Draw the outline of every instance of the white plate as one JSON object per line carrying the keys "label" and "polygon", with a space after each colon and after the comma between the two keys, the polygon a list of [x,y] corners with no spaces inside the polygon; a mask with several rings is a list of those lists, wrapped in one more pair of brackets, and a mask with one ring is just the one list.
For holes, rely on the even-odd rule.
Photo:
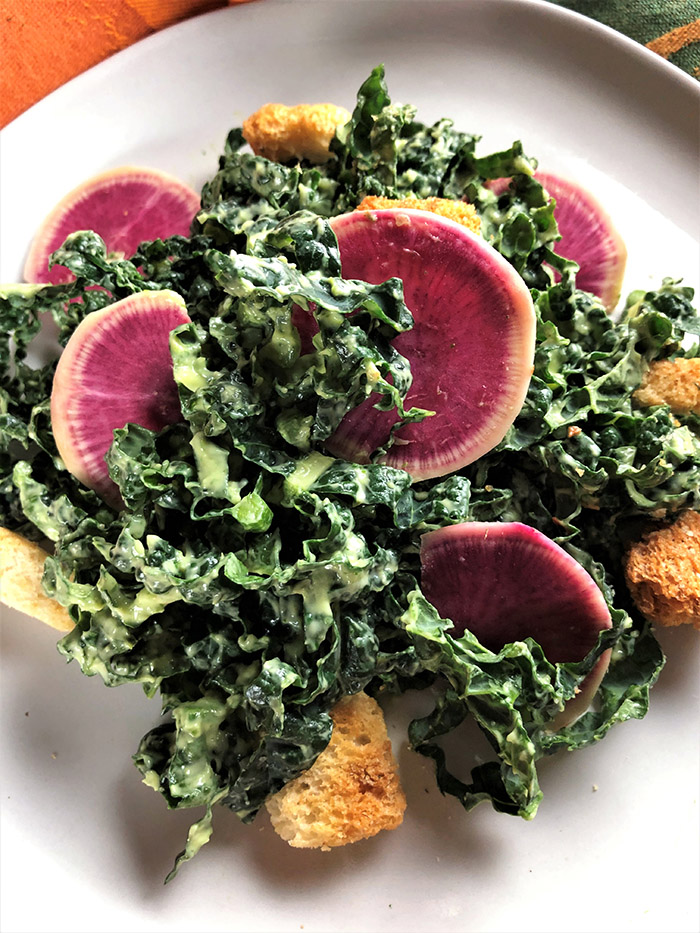
{"label": "white plate", "polygon": [[[190,814],[168,812],[160,798],[142,784],[129,758],[142,734],[158,719],[157,701],[147,701],[138,688],[111,691],[59,659],[53,631],[7,610],[2,625],[2,793],[1,926],[5,931],[249,931],[540,931],[696,931],[700,925],[698,879],[698,699],[699,639],[694,631],[667,631],[660,634],[669,658],[645,720],[619,726],[597,747],[547,760],[540,768],[545,798],[533,823],[498,814],[485,804],[470,814],[436,792],[430,765],[410,752],[395,725],[406,718],[396,702],[388,711],[410,803],[401,829],[331,853],[292,850],[274,834],[264,816],[250,827],[220,809],[212,842],[164,889],[161,883],[183,841]],[[0,281],[17,280],[32,232],[46,211],[72,186],[101,169],[131,162],[161,167],[197,186],[212,172],[227,129],[266,101],[329,100],[352,107],[355,91],[374,65],[384,61],[393,99],[414,102],[425,121],[449,114],[461,127],[485,135],[482,151],[522,138],[544,167],[574,175],[601,193],[627,241],[631,256],[627,287],[653,287],[667,274],[698,285],[698,122],[700,87],[683,73],[610,30],[539,0],[475,0],[471,2],[265,2],[207,15],[162,32],[115,56],[40,102],[1,133],[2,160]]]}

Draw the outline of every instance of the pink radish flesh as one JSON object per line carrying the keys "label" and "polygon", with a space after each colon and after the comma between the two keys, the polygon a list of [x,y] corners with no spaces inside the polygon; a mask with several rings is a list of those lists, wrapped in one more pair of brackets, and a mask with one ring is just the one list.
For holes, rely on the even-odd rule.
{"label": "pink radish flesh", "polygon": [[[444,475],[471,463],[500,443],[523,405],[533,367],[535,319],[530,293],[514,269],[478,235],[446,218],[421,210],[391,209],[355,212],[334,218],[332,224],[339,243],[343,277],[377,283],[395,275],[403,280],[405,301],[415,320],[413,329],[394,338],[393,346],[410,361],[414,381],[405,404],[433,410],[436,414],[420,423],[402,427],[382,462],[406,470],[415,481]],[[372,396],[346,416],[326,445],[333,455],[357,462],[366,462],[374,450],[386,442],[397,414],[375,410]]]}
{"label": "pink radish flesh", "polygon": [[33,241],[24,269],[25,281],[63,283],[74,278],[67,268],[60,266],[47,267],[50,254],[61,246],[68,235],[79,230],[93,230],[104,239],[108,252],[131,258],[141,242],[178,234],[187,236],[193,218],[199,206],[199,198],[196,192],[169,174],[152,169],[124,167],[105,172],[83,183],[64,197],[44,220]]}
{"label": "pink radish flesh", "polygon": [[134,422],[155,432],[182,419],[169,345],[169,334],[175,328],[190,321],[183,300],[173,291],[138,293],[86,316],[71,336],[58,362],[53,384],[51,400],[52,427],[58,450],[68,470],[79,480],[114,504],[119,500],[117,487],[109,477],[104,457],[112,443],[114,430]]}
{"label": "pink radish flesh", "polygon": [[[601,631],[611,627],[611,616],[602,592],[582,566],[556,543],[534,528],[517,522],[497,523],[468,522],[439,529],[423,536],[421,544],[421,586],[426,597],[443,617],[454,623],[452,633],[456,638],[468,629],[490,650],[497,651],[509,643],[531,637],[540,644],[548,660],[554,663],[581,661],[595,645]],[[556,722],[557,729],[584,712],[602,680],[609,662],[609,651],[605,651],[581,687],[581,693],[571,700]]]}
{"label": "pink radish flesh", "polygon": [[314,350],[312,342],[313,338],[318,332],[319,328],[313,313],[295,304],[292,311],[292,322],[299,334],[300,342],[300,350],[301,354],[308,354]]}
{"label": "pink radish flesh", "polygon": [[[627,254],[625,244],[604,207],[591,193],[576,183],[553,173],[537,172],[534,177],[541,183],[548,195],[556,200],[554,215],[562,238],[553,245],[559,255],[577,262],[580,268],[577,278],[577,287],[598,296],[609,310],[613,310],[620,296],[626,264]],[[508,186],[510,179],[502,178],[489,182],[489,187],[499,195]]]}

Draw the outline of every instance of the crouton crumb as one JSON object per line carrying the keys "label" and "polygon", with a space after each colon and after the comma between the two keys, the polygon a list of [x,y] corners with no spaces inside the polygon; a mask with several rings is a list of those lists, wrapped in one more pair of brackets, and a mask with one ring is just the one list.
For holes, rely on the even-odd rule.
{"label": "crouton crumb", "polygon": [[473,205],[464,201],[433,197],[421,199],[411,197],[396,199],[378,196],[366,196],[355,209],[368,211],[386,209],[401,208],[421,210],[436,213],[463,225],[475,233],[480,233],[480,219]]}
{"label": "crouton crumb", "polygon": [[74,626],[66,609],[44,593],[41,585],[44,563],[47,553],[39,546],[16,533],[0,527],[0,602],[9,607],[25,613],[61,631],[70,631]]}
{"label": "crouton crumb", "polygon": [[323,163],[331,157],[329,146],[337,128],[350,120],[350,113],[344,108],[329,103],[288,106],[282,104],[268,103],[244,121],[242,129],[244,138],[256,154],[276,162],[285,162],[305,159],[316,164]]}
{"label": "crouton crumb", "polygon": [[630,548],[625,561],[625,573],[629,589],[636,605],[647,619],[667,627],[688,624],[700,629],[700,512],[686,511],[673,524],[648,533],[638,542]]}
{"label": "crouton crumb", "polygon": [[644,406],[667,404],[675,414],[700,414],[700,358],[679,358],[672,361],[668,360],[652,362],[639,388],[634,394],[635,401]]}
{"label": "crouton crumb", "polygon": [[401,824],[406,804],[381,709],[375,700],[363,693],[342,699],[332,711],[333,731],[329,744],[309,769],[268,800],[266,804],[274,830],[293,847],[330,849],[373,836],[383,829],[393,829]]}

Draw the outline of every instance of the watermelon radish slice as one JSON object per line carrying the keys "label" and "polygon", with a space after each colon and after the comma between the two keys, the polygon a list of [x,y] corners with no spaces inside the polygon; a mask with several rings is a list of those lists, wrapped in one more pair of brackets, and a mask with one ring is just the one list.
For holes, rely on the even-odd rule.
{"label": "watermelon radish slice", "polygon": [[51,398],[52,429],[58,450],[69,472],[112,504],[120,502],[118,489],[109,476],[104,457],[112,443],[114,430],[135,423],[154,431],[181,420],[182,416],[169,346],[169,333],[190,320],[183,299],[173,291],[164,290],[138,293],[87,315],[72,334],[57,364]]}
{"label": "watermelon radish slice", "polygon": [[[500,442],[522,407],[532,372],[535,340],[535,316],[529,291],[513,267],[479,236],[452,220],[426,211],[407,209],[349,212],[330,221],[338,239],[343,277],[377,284],[394,275],[403,279],[405,301],[415,320],[413,329],[394,338],[393,346],[410,361],[413,379],[405,404],[436,412],[422,422],[401,427],[382,462],[407,471],[415,481],[442,476],[476,460]],[[367,462],[374,451],[388,441],[397,413],[375,410],[372,396],[346,415],[326,446],[334,456],[361,463]]]}
{"label": "watermelon radish slice", "polygon": [[[561,547],[536,529],[518,522],[470,522],[449,526],[425,534],[421,541],[421,588],[442,617],[455,623],[451,633],[457,638],[468,628],[484,646],[495,652],[507,644],[531,637],[539,643],[549,661],[555,663],[580,661],[594,648],[600,632],[611,627],[611,616],[603,594],[588,572]],[[610,652],[605,651],[576,694],[554,723],[559,728],[581,715],[589,705],[608,667]]]}
{"label": "watermelon radish slice", "polygon": [[[610,312],[614,309],[619,299],[623,281],[627,257],[626,246],[606,210],[593,194],[574,182],[552,173],[538,172],[534,176],[556,202],[554,215],[562,238],[554,246],[555,251],[563,257],[576,261],[580,267],[576,280],[578,289],[596,294]],[[510,178],[500,178],[489,183],[490,189],[499,194],[507,188]]]}
{"label": "watermelon radish slice", "polygon": [[45,219],[34,238],[25,264],[24,279],[32,283],[65,283],[75,278],[66,267],[56,265],[49,270],[48,261],[51,254],[62,245],[68,235],[79,230],[93,230],[104,239],[108,251],[120,257],[131,257],[143,241],[189,234],[191,222],[201,202],[197,193],[176,178],[164,172],[147,168],[121,167],[97,175],[75,188],[62,199]]}

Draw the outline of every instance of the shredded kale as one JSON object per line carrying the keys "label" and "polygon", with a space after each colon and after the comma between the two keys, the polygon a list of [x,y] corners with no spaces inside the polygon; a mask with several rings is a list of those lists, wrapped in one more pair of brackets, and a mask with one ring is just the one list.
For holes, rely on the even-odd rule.
{"label": "shredded kale", "polygon": [[[59,643],[61,653],[110,686],[136,682],[161,699],[164,720],[142,739],[133,761],[171,808],[204,806],[175,867],[208,841],[217,802],[251,821],[267,798],[309,767],[330,740],[332,705],[349,693],[431,689],[435,709],[408,729],[412,747],[435,761],[438,786],[470,808],[485,798],[498,810],[532,818],[541,799],[536,764],[543,755],[596,742],[617,722],[642,717],[664,659],[648,625],[634,610],[622,580],[621,553],[642,524],[700,505],[700,441],[697,417],[672,415],[667,407],[640,408],[633,395],[652,361],[700,354],[700,326],[690,290],[668,279],[655,291],[634,294],[616,321],[595,297],[576,289],[576,265],[557,256],[554,206],[533,176],[536,165],[517,141],[507,152],[476,156],[477,137],[456,131],[448,119],[425,127],[411,106],[392,105],[379,67],[361,87],[352,120],[337,132],[327,165],[276,164],[244,151],[241,130],[231,130],[216,175],[205,187],[191,236],[142,244],[132,260],[110,260],[98,235],[74,233],[53,257],[77,276],[66,286],[11,286],[0,293],[0,524],[54,545],[45,567],[44,586],[70,613],[76,627]],[[465,198],[477,207],[486,239],[510,261],[531,288],[538,321],[535,369],[523,409],[499,447],[455,475],[412,485],[407,473],[374,462],[362,466],[329,457],[323,445],[346,412],[373,392],[406,423],[431,413],[403,407],[411,381],[410,366],[392,347],[392,337],[413,326],[399,279],[375,285],[344,279],[329,217],[353,208],[367,194],[402,196]],[[489,652],[467,631],[457,639],[420,591],[420,534],[445,525],[472,520],[525,521],[562,544],[597,580],[611,608],[613,625],[580,663],[551,664],[532,638]],[[107,461],[125,508],[113,510],[66,472],[52,437],[49,400],[56,356],[84,315],[137,291],[171,287],[185,298],[192,322],[172,332],[171,349],[184,420],[157,434],[131,423],[116,431]],[[451,773],[440,739],[473,715],[494,748],[495,758],[466,777]],[[610,647],[613,658],[593,708],[563,730],[548,728],[602,653]],[[33,356],[41,326],[54,334],[55,358],[41,361]],[[298,315],[314,315],[319,330],[306,347],[301,340]],[[486,183],[504,175],[513,183],[497,197]]]}

